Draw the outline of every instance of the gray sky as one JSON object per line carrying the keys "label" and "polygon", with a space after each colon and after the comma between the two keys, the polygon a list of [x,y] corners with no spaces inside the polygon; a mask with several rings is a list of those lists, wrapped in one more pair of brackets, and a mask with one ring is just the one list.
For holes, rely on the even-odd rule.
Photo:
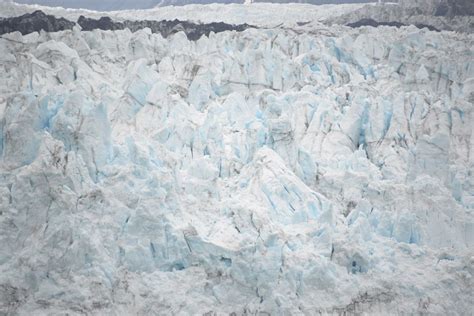
{"label": "gray sky", "polygon": [[[182,5],[192,3],[198,3],[202,4],[209,3],[243,3],[245,0],[13,0],[16,2],[30,4],[38,4],[52,6],[59,6],[71,8],[82,8],[105,11],[108,10],[135,9],[139,9],[150,8],[159,5]],[[332,3],[352,3],[371,2],[366,0],[296,0],[292,1],[284,0],[274,0],[270,1],[266,0],[257,0],[254,2],[294,2],[319,4]]]}

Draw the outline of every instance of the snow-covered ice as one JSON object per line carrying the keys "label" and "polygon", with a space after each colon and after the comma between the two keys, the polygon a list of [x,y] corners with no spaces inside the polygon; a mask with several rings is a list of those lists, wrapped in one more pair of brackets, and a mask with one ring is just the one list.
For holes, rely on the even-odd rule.
{"label": "snow-covered ice", "polygon": [[[358,313],[381,314],[468,314],[472,311],[474,262],[474,113],[474,35],[413,28],[351,28],[322,25],[315,16],[311,21],[304,6],[257,4],[258,10],[280,8],[274,19],[264,14],[260,26],[276,25],[287,18],[282,26],[213,34],[191,42],[182,31],[165,39],[146,29],[133,33],[127,30],[82,32],[78,29],[54,33],[4,34],[0,39],[0,314],[41,315],[205,314],[300,315]],[[222,20],[231,23],[254,5],[232,5],[222,12]],[[198,16],[219,7],[199,6]],[[13,12],[30,7],[2,4]],[[336,13],[334,6],[323,6],[329,15]],[[150,19],[154,11],[143,11],[143,18]],[[196,5],[181,11],[189,14]]]}

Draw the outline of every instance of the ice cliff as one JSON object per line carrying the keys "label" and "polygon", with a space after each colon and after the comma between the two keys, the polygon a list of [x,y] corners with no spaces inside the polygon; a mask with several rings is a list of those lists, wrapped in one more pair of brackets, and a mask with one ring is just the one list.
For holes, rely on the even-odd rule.
{"label": "ice cliff", "polygon": [[[256,10],[282,8],[262,24],[288,19],[282,26],[212,33],[193,42],[182,31],[165,38],[150,30],[80,31],[79,27],[59,32],[7,33],[0,40],[0,314],[39,315],[59,314],[122,315],[127,314],[232,315],[397,314],[468,314],[472,309],[474,262],[474,130],[474,35],[406,27],[352,28],[309,21],[303,6],[259,5]],[[238,16],[248,16],[241,24],[257,18],[248,6],[230,6],[221,19],[231,21]]]}

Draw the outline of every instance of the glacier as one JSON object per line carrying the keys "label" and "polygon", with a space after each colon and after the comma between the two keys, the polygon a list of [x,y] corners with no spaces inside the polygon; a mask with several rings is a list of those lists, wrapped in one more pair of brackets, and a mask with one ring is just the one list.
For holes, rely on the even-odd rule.
{"label": "glacier", "polygon": [[[58,32],[8,33],[0,38],[0,314],[9,315],[149,315],[197,315],[432,314],[465,315],[471,313],[474,266],[474,139],[473,129],[474,77],[474,37],[472,33],[434,32],[412,26],[352,28],[321,23],[323,18],[337,18],[361,5],[326,6],[257,4],[253,5],[207,5],[109,13],[114,18],[150,19],[154,13],[184,19],[195,12],[195,20],[249,23],[258,27],[244,30],[212,33],[192,42],[182,31],[165,38],[149,30],[81,31],[80,27]],[[38,7],[2,3],[2,16],[13,16]],[[85,11],[52,9],[47,13],[67,17],[83,15]]]}

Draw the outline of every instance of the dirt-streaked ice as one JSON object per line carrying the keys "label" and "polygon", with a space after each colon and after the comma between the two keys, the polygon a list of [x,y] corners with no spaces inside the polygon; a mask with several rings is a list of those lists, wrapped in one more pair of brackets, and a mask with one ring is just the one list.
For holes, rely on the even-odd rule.
{"label": "dirt-streaked ice", "polygon": [[[412,27],[352,29],[318,24],[297,25],[299,6],[284,27],[212,34],[193,43],[181,32],[166,39],[145,29],[132,34],[128,31],[68,31],[25,35],[10,32],[0,39],[0,313],[28,315],[57,314],[241,314],[392,313],[465,314],[471,312],[473,279],[474,139],[473,131],[474,67],[472,34],[437,33]],[[229,17],[251,7],[233,5],[225,12]],[[293,6],[278,6],[290,12]]]}

